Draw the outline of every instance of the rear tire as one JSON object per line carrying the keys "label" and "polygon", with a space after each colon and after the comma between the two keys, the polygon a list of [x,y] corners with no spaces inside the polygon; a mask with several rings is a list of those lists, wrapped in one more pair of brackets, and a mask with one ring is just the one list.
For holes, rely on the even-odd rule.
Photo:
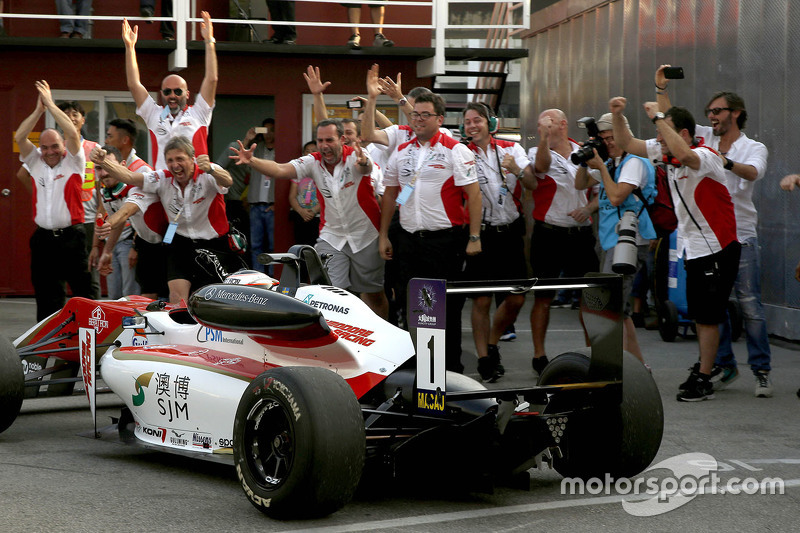
{"label": "rear tire", "polygon": [[[649,371],[636,357],[627,352],[623,352],[623,379],[622,402],[618,405],[598,405],[582,411],[566,412],[568,418],[566,440],[561,446],[563,458],[554,458],[554,468],[565,477],[577,477],[585,480],[594,477],[603,478],[606,473],[615,478],[635,476],[649,466],[659,449],[663,433],[663,408],[659,391]],[[538,385],[550,385],[585,382],[588,375],[590,358],[583,353],[569,352],[554,358],[540,376]],[[543,409],[546,414],[565,412],[555,398]]]}
{"label": "rear tire", "polygon": [[12,425],[19,413],[22,404],[24,392],[24,375],[20,358],[11,342],[5,337],[0,334],[0,434]]}
{"label": "rear tire", "polygon": [[273,518],[307,518],[324,516],[334,512],[350,501],[358,485],[364,465],[366,445],[364,423],[361,408],[352,390],[343,378],[328,369],[304,367],[287,367],[268,370],[253,380],[242,395],[234,423],[234,459],[238,477],[249,500],[260,511]]}
{"label": "rear tire", "polygon": [[678,314],[676,305],[672,301],[666,300],[659,305],[658,310],[659,332],[663,341],[668,342],[673,342],[678,332]]}

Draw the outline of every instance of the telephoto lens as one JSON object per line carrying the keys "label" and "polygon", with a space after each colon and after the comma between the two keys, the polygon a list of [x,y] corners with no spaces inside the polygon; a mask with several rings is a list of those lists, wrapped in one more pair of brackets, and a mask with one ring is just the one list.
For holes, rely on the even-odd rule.
{"label": "telephoto lens", "polygon": [[630,275],[635,273],[637,268],[637,250],[636,239],[638,223],[638,219],[636,215],[633,211],[626,211],[617,226],[618,242],[614,248],[613,262],[612,267],[613,272],[625,275]]}

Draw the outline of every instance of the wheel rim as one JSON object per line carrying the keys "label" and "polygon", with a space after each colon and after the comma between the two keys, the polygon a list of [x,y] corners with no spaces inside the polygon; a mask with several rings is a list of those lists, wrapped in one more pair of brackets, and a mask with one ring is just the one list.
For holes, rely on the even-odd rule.
{"label": "wheel rim", "polygon": [[294,463],[295,453],[294,429],[283,405],[274,399],[268,399],[257,402],[247,415],[246,427],[243,437],[243,452],[256,482],[266,490],[274,490],[281,486],[288,477]]}

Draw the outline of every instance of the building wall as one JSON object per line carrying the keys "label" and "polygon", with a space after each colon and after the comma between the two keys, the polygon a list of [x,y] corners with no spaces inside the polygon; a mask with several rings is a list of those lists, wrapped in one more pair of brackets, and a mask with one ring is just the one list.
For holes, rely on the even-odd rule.
{"label": "building wall", "polygon": [[[604,1],[564,0],[531,15],[532,30],[527,37],[529,56],[522,80],[522,108],[523,142],[529,147],[535,144],[537,116],[544,109],[558,107],[572,120],[609,111],[607,103],[611,96],[623,95],[628,98],[627,114],[636,135],[645,139],[656,134],[641,105],[654,98],[653,75],[659,64],[683,66],[687,79],[670,82],[671,103],[687,107],[703,125],[708,121],[701,115],[710,95],[719,90],[731,90],[743,96],[748,110],[747,135],[764,143],[770,152],[766,177],[756,186],[753,197],[758,213],[762,263],[762,289],[770,333],[793,339],[800,339],[800,284],[793,277],[800,255],[800,225],[793,223],[800,211],[800,190],[790,194],[780,190],[777,183],[785,174],[800,171],[800,153],[794,147],[798,123],[793,97],[800,80],[800,68],[796,59],[800,50],[800,3],[785,0],[627,0]],[[571,135],[579,140],[584,137],[572,126]]]}

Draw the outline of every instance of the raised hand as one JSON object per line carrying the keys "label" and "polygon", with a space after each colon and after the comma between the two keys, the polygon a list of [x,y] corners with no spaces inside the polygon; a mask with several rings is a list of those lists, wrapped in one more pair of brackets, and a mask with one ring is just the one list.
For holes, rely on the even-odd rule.
{"label": "raised hand", "polygon": [[397,102],[403,97],[401,86],[401,73],[398,73],[396,83],[388,76],[377,79],[383,93],[387,95]]}
{"label": "raised hand", "polygon": [[321,94],[331,85],[330,81],[322,83],[321,79],[319,67],[313,67],[309,65],[303,76],[306,81],[310,91],[313,94]]}
{"label": "raised hand", "polygon": [[615,113],[621,113],[625,110],[627,102],[626,98],[621,96],[617,96],[609,100],[609,108],[610,112]]}
{"label": "raised hand", "polygon": [[252,162],[253,158],[253,152],[256,147],[256,143],[252,144],[247,150],[239,139],[238,142],[239,148],[234,147],[230,147],[230,150],[235,154],[228,157],[235,161],[237,165],[243,164],[248,165]]}
{"label": "raised hand", "polygon": [[44,107],[50,108],[55,106],[49,84],[44,80],[34,82],[39,93],[39,97],[40,101]]}
{"label": "raised hand", "polygon": [[126,46],[127,47],[134,47],[138,39],[138,25],[132,28],[126,18],[125,20],[124,18],[122,26],[122,39]]}
{"label": "raised hand", "polygon": [[209,173],[211,170],[211,164],[209,156],[206,154],[201,154],[196,157],[196,163],[197,165],[203,173]]}
{"label": "raised hand", "polygon": [[382,94],[382,90],[380,84],[379,72],[379,68],[378,64],[373,64],[371,68],[368,70],[367,77],[366,87],[368,96],[376,99],[378,95]]}
{"label": "raised hand", "polygon": [[211,20],[210,14],[206,11],[201,11],[201,17],[203,18],[203,22],[201,24],[201,34],[205,41],[210,41],[214,39],[213,32],[213,26]]}
{"label": "raised hand", "polygon": [[104,149],[102,149],[100,145],[96,145],[90,153],[90,158],[92,162],[96,165],[101,165],[105,162],[105,158],[107,153]]}

